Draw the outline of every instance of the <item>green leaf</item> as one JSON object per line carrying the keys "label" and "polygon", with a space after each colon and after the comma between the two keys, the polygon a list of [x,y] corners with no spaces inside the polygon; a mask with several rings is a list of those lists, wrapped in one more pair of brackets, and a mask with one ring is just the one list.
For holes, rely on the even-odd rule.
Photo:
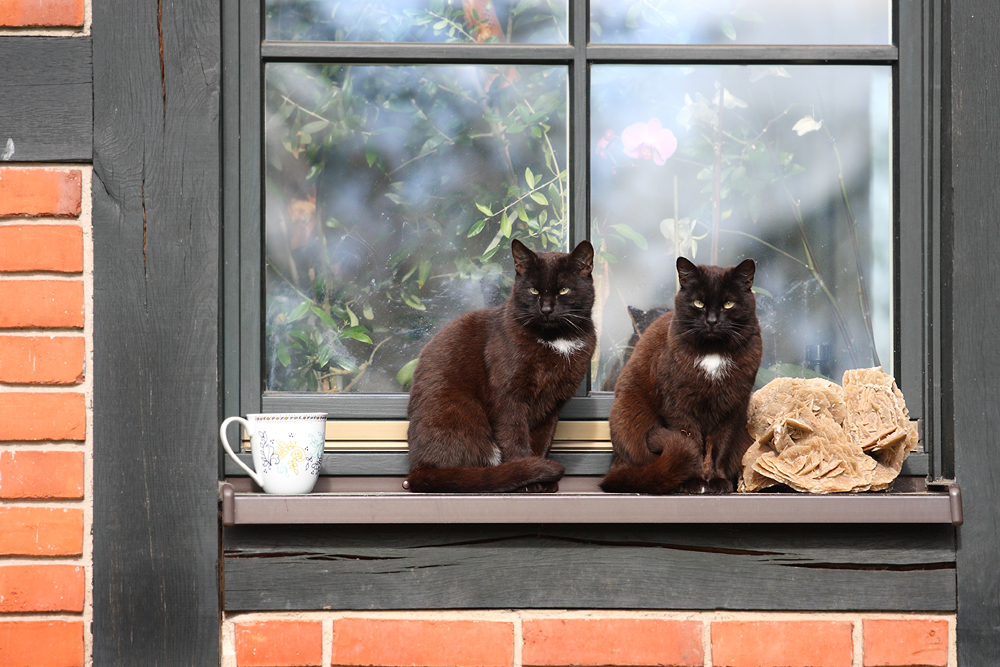
{"label": "green leaf", "polygon": [[349,307],[345,306],[345,308],[349,316],[350,324],[351,327],[355,327],[359,325],[359,319],[355,313]]}
{"label": "green leaf", "polygon": [[484,215],[489,216],[493,216],[494,214],[489,207],[482,205],[477,202],[475,205]]}
{"label": "green leaf", "polygon": [[504,238],[509,238],[512,231],[512,222],[505,211],[501,219],[501,223],[500,227],[501,233]]}
{"label": "green leaf", "polygon": [[327,364],[334,353],[332,346],[328,345],[324,345],[317,353],[317,363],[320,368],[324,367]]}
{"label": "green leaf", "polygon": [[482,256],[483,260],[487,259],[493,255],[499,247],[499,243],[504,237],[501,230],[498,231],[489,245],[484,252]]}
{"label": "green leaf", "polygon": [[422,311],[426,310],[426,306],[424,306],[419,298],[413,295],[404,295],[403,299],[405,304],[416,310]]}
{"label": "green leaf", "polygon": [[422,288],[430,274],[431,266],[430,260],[426,258],[422,258],[419,260],[418,283],[418,288]]}
{"label": "green leaf", "polygon": [[311,305],[311,301],[302,301],[287,317],[287,322],[293,322],[299,320],[309,312]]}
{"label": "green leaf", "polygon": [[366,327],[358,325],[359,326],[353,326],[340,331],[338,337],[342,339],[347,338],[358,340],[365,343],[371,344],[372,341],[368,334],[368,331]]}
{"label": "green leaf", "polygon": [[325,128],[330,125],[330,121],[324,119],[311,122],[304,125],[299,129],[302,134],[313,134]]}
{"label": "green leaf", "polygon": [[335,329],[337,328],[337,325],[330,315],[326,311],[321,308],[316,306],[312,306],[311,311],[325,323],[329,326]]}
{"label": "green leaf", "polygon": [[487,221],[486,219],[482,219],[477,222],[472,226],[467,234],[467,238],[470,238],[479,234],[483,229]]}
{"label": "green leaf", "polygon": [[648,247],[648,243],[644,236],[625,224],[616,224],[610,226],[623,236],[634,242],[639,247],[645,251]]}
{"label": "green leaf", "polygon": [[760,294],[764,296],[773,298],[773,294],[764,288],[757,286],[752,286],[751,291],[757,294]]}
{"label": "green leaf", "polygon": [[518,134],[522,132],[526,129],[525,125],[521,123],[515,123],[505,130],[507,134]]}
{"label": "green leaf", "polygon": [[535,186],[536,179],[533,173],[529,167],[525,169],[525,178],[529,188],[534,188]]}
{"label": "green leaf", "polygon": [[630,29],[635,29],[638,25],[638,19],[643,7],[642,2],[637,2],[631,6],[626,14],[625,26]]}
{"label": "green leaf", "polygon": [[374,320],[374,315],[373,310],[370,304],[366,304],[363,309],[363,315],[366,320]]}
{"label": "green leaf", "polygon": [[365,154],[368,166],[372,167],[378,157],[378,153],[375,147],[369,144],[365,147]]}
{"label": "green leaf", "polygon": [[412,382],[413,376],[418,363],[419,358],[415,358],[403,365],[397,373],[396,378],[397,383],[404,388],[408,388]]}
{"label": "green leaf", "polygon": [[538,203],[542,205],[548,205],[548,199],[541,192],[535,192],[530,195],[531,199]]}
{"label": "green leaf", "polygon": [[734,27],[732,23],[729,19],[723,19],[721,22],[720,27],[725,36],[732,41],[736,41],[736,32]]}
{"label": "green leaf", "polygon": [[517,213],[518,218],[525,222],[529,222],[529,218],[524,207],[523,202],[519,202],[516,207]]}
{"label": "green leaf", "polygon": [[276,349],[276,354],[278,361],[283,365],[281,366],[287,367],[291,361],[290,357],[290,353],[287,347],[283,342],[278,342]]}
{"label": "green leaf", "polygon": [[606,261],[611,264],[617,264],[618,260],[614,256],[607,252],[603,251],[598,252],[598,256]]}

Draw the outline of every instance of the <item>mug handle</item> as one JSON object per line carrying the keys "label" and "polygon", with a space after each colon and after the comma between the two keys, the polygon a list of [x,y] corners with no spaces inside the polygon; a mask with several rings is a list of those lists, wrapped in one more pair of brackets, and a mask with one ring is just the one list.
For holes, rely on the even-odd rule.
{"label": "mug handle", "polygon": [[241,423],[246,429],[252,438],[254,434],[254,428],[247,420],[237,416],[233,416],[224,420],[220,428],[220,438],[225,449],[228,454],[240,467],[246,471],[249,475],[259,486],[263,487],[263,480],[261,476],[245,464],[235,453],[228,442],[226,432],[228,425],[235,421]]}

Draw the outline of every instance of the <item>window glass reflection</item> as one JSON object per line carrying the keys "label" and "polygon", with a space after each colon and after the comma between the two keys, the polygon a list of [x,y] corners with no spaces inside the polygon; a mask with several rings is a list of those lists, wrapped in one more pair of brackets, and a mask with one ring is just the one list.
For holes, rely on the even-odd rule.
{"label": "window glass reflection", "polygon": [[776,375],[809,376],[818,374],[839,381],[844,369],[880,364],[892,373],[892,234],[890,168],[890,69],[885,67],[746,66],[630,67],[594,66],[592,74],[591,175],[592,239],[597,249],[598,304],[594,310],[602,326],[599,350],[594,361],[594,388],[610,391],[639,329],[672,305],[677,286],[674,262],[680,254],[700,264],[732,265],[749,256],[757,261],[755,286],[764,344],[762,382]]}
{"label": "window glass reflection", "polygon": [[419,351],[433,333],[460,313],[501,302],[508,293],[514,271],[508,245],[515,236],[536,250],[566,250],[568,243],[567,112],[567,69],[536,66],[373,66],[270,64],[265,67],[265,237],[266,244],[265,389],[273,391],[405,392]]}
{"label": "window glass reflection", "polygon": [[890,0],[843,0],[833,3],[826,0],[591,0],[591,42],[598,43],[703,44],[887,44],[890,40]]}
{"label": "window glass reflection", "polygon": [[272,40],[334,41],[341,42],[436,42],[493,43],[567,43],[567,0],[367,0],[361,3],[354,0],[265,0],[265,38]]}

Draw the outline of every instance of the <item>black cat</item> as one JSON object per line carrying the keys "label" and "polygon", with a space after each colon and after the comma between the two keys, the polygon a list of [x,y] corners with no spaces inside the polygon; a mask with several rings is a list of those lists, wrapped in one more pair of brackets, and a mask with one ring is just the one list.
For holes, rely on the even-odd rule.
{"label": "black cat", "polygon": [[600,484],[604,491],[660,494],[676,492],[697,493],[732,493],[744,453],[752,442],[746,428],[746,411],[763,352],[752,284],[756,266],[751,258],[734,267],[696,266],[685,258],[677,258],[681,289],[675,297],[674,310],[661,316],[644,331],[615,386],[615,399],[609,419],[614,456],[610,472]]}
{"label": "black cat", "polygon": [[591,316],[594,299],[592,274],[594,249],[584,240],[571,252],[533,252],[516,239],[511,245],[517,275],[507,304],[468,313],[447,324],[422,350],[413,379],[408,407],[409,475],[402,485],[416,492],[554,492],[565,468],[558,463],[547,459],[559,413],[585,376],[597,340]]}

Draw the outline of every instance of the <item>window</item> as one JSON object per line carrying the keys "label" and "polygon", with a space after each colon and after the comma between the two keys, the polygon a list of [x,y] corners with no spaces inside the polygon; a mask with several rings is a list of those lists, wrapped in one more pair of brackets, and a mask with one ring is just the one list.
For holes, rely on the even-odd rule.
{"label": "window", "polygon": [[595,245],[600,341],[586,385],[564,411],[565,419],[606,419],[616,378],[640,321],[672,305],[677,254],[702,263],[732,264],[749,255],[759,263],[755,282],[766,349],[759,382],[776,374],[840,376],[844,369],[880,364],[899,378],[913,417],[922,417],[928,373],[923,333],[903,330],[900,321],[924,321],[920,270],[923,260],[927,129],[922,10],[907,3],[861,1],[844,3],[736,1],[381,0],[364,4],[306,0],[270,0],[244,8],[240,53],[239,176],[239,235],[227,226],[237,280],[229,280],[228,328],[241,342],[226,358],[228,412],[323,409],[334,418],[404,419],[407,386],[418,351],[434,332],[461,312],[499,302],[509,288],[512,265],[507,247],[515,236],[536,249],[567,249],[585,237]]}

